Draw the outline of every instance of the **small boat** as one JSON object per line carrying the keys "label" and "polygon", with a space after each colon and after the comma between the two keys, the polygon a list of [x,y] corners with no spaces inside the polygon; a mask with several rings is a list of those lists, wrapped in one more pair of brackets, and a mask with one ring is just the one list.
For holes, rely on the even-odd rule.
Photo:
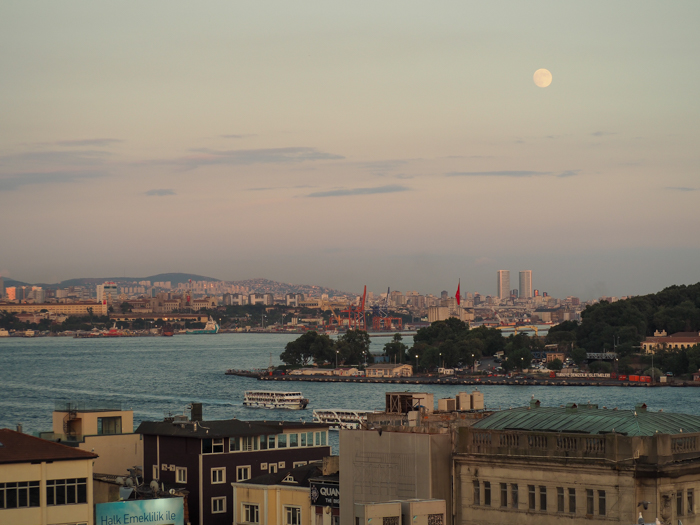
{"label": "small boat", "polygon": [[309,400],[303,397],[301,392],[260,391],[259,391],[245,391],[243,405],[248,407],[259,408],[277,409],[278,408],[298,410],[305,409],[309,402]]}
{"label": "small boat", "polygon": [[368,411],[348,409],[319,409],[313,411],[313,423],[320,423],[330,425],[330,430],[337,430],[355,429],[359,428],[367,421],[367,414],[374,412]]}
{"label": "small boat", "polygon": [[205,329],[190,329],[186,330],[186,334],[214,334],[218,333],[220,328],[219,324],[214,321],[211,316],[210,316],[204,328]]}
{"label": "small boat", "polygon": [[171,324],[170,323],[166,323],[162,328],[162,330],[161,335],[170,337],[174,335],[174,330]]}
{"label": "small boat", "polygon": [[8,337],[10,336],[9,332],[5,329],[0,329],[0,337]]}
{"label": "small boat", "polygon": [[35,335],[35,331],[30,329],[29,329],[25,331],[24,332],[24,337],[34,337]]}

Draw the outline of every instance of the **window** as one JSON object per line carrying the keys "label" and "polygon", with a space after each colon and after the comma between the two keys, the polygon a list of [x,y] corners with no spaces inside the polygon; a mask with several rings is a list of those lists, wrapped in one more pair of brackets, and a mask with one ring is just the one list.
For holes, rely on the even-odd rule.
{"label": "window", "polygon": [[606,494],[604,490],[598,490],[598,493],[599,515],[603,516],[606,515]]}
{"label": "window", "polygon": [[275,435],[272,435],[268,436],[268,448],[270,449],[274,449],[275,447],[276,437]]}
{"label": "window", "polygon": [[237,476],[236,481],[243,481],[247,480],[251,478],[251,467],[249,466],[240,466],[238,467],[237,468]]}
{"label": "window", "polygon": [[176,467],[176,482],[179,483],[187,483],[187,469],[183,467]]}
{"label": "window", "polygon": [[260,445],[260,450],[266,450],[267,448],[267,442],[268,437],[265,435],[263,435],[259,437]]}
{"label": "window", "polygon": [[57,505],[87,503],[87,482],[86,478],[72,478],[74,479],[54,480],[48,480],[46,484],[47,501],[47,505]]}
{"label": "window", "polygon": [[277,473],[278,469],[278,468],[276,463],[272,463],[268,464],[268,471],[270,474]]}
{"label": "window", "polygon": [[225,483],[226,479],[225,474],[225,468],[211,468],[211,478],[212,484],[216,484]]}
{"label": "window", "polygon": [[313,446],[314,444],[314,432],[307,432],[306,434],[307,446]]}
{"label": "window", "polygon": [[97,417],[97,431],[98,435],[106,435],[121,434],[121,427],[122,419],[120,415],[116,417]]}
{"label": "window", "polygon": [[586,489],[586,514],[589,515],[593,515],[594,513],[594,501],[593,490],[591,489]]}
{"label": "window", "polygon": [[327,442],[327,432],[321,432],[321,446],[326,446]]}
{"label": "window", "polygon": [[211,510],[212,514],[222,513],[226,513],[226,497],[216,497],[211,499]]}
{"label": "window", "polygon": [[283,434],[279,434],[277,437],[277,447],[280,448],[286,448],[287,446],[287,435]]}
{"label": "window", "polygon": [[507,493],[507,484],[505,483],[501,483],[500,486],[501,497],[500,498],[500,506],[503,507],[507,507],[507,500],[508,502]]}
{"label": "window", "polygon": [[283,461],[278,462],[279,468],[284,469],[286,465],[287,464]]}
{"label": "window", "polygon": [[511,507],[514,508],[518,508],[518,484],[511,484]]}
{"label": "window", "polygon": [[286,525],[301,525],[301,507],[285,507]]}
{"label": "window", "polygon": [[240,439],[239,437],[232,437],[230,438],[229,439],[229,451],[232,452],[236,452],[241,450],[241,446]]}
{"label": "window", "polygon": [[29,482],[22,482],[0,483],[0,509],[5,509],[27,507],[40,507],[40,481],[31,481]]}
{"label": "window", "polygon": [[480,491],[480,484],[479,480],[475,480],[473,481],[474,493],[473,504],[475,505],[479,505],[481,504]]}
{"label": "window", "polygon": [[252,523],[256,524],[259,523],[259,509],[258,505],[250,504],[243,504],[243,518],[246,523]]}
{"label": "window", "polygon": [[535,486],[533,485],[528,485],[529,506],[529,510],[535,510],[536,508],[536,499]]}
{"label": "window", "polygon": [[290,448],[293,447],[297,447],[299,446],[298,439],[298,434],[290,434],[289,437],[289,444]]}
{"label": "window", "polygon": [[215,438],[211,439],[202,439],[202,454],[219,453],[224,453],[224,442],[223,438]]}
{"label": "window", "polygon": [[258,450],[258,440],[257,436],[250,436],[242,438],[242,442],[241,447],[243,451],[254,451]]}
{"label": "window", "polygon": [[261,470],[267,470],[268,468],[268,463],[261,463],[260,466]]}
{"label": "window", "polygon": [[317,432],[315,433],[316,437],[316,441],[315,442],[316,446],[325,446],[326,444],[326,432]]}
{"label": "window", "polygon": [[300,436],[300,446],[302,447],[306,447],[307,445],[307,433],[301,433]]}
{"label": "window", "polygon": [[297,462],[294,462],[293,464],[293,468],[301,467],[302,466],[307,465],[307,461],[301,461]]}
{"label": "window", "polygon": [[491,506],[491,486],[490,482],[484,482],[484,505],[489,506]]}
{"label": "window", "polygon": [[688,489],[687,492],[687,504],[686,511],[687,509],[687,514],[694,514],[694,490],[692,489]]}
{"label": "window", "polygon": [[565,512],[565,507],[564,488],[562,487],[557,487],[557,512]]}
{"label": "window", "polygon": [[569,499],[569,513],[575,513],[576,511],[576,495],[575,490],[574,488],[570,488],[568,489]]}
{"label": "window", "polygon": [[540,499],[540,510],[542,511],[546,511],[547,509],[547,490],[546,486],[541,486],[539,487]]}

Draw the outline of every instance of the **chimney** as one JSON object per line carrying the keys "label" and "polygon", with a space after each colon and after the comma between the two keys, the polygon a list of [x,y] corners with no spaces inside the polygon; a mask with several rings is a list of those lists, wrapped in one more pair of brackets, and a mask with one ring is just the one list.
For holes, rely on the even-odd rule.
{"label": "chimney", "polygon": [[191,421],[202,421],[203,414],[202,403],[192,403],[191,406],[192,406],[191,411]]}

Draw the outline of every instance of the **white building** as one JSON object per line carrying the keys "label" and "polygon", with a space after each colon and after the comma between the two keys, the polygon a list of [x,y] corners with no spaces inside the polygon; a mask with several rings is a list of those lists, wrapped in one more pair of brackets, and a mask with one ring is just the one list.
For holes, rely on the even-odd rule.
{"label": "white building", "polygon": [[510,272],[507,270],[499,270],[497,276],[497,292],[500,299],[503,300],[510,298]]}
{"label": "white building", "polygon": [[519,293],[518,297],[521,299],[527,299],[532,297],[532,270],[519,271]]}

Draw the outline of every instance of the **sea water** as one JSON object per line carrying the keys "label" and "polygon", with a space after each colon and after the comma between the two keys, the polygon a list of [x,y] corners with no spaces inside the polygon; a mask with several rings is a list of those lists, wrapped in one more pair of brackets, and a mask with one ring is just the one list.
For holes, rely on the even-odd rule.
{"label": "sea water", "polygon": [[[120,403],[122,409],[133,409],[135,428],[143,420],[160,421],[167,414],[183,414],[187,404],[201,401],[205,420],[237,418],[247,420],[312,420],[312,409],[341,408],[371,410],[384,409],[386,391],[432,392],[436,399],[453,397],[460,391],[471,391],[473,386],[261,381],[251,378],[224,375],[227,369],[261,369],[280,364],[279,357],[286,343],[297,338],[298,334],[204,334],[167,337],[131,337],[88,339],[61,337],[24,338],[0,338],[0,428],[14,428],[20,423],[27,434],[51,430],[52,414],[56,402],[75,401],[86,407]],[[700,388],[644,387],[514,386],[485,385],[478,388],[484,393],[486,409],[503,409],[527,405],[533,396],[546,406],[591,402],[606,407],[632,410],[636,404],[647,403],[649,409],[700,415]],[[252,409],[242,406],[244,391],[253,389],[288,391],[301,391],[311,402],[304,411]],[[371,353],[379,354],[389,338],[376,336],[372,341]],[[331,441],[337,453],[337,438]],[[411,344],[409,335],[404,342]]]}

